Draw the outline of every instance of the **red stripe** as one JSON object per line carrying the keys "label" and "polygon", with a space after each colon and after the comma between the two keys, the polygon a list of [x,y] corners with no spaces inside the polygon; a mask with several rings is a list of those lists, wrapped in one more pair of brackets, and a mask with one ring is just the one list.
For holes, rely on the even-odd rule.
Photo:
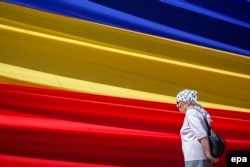
{"label": "red stripe", "polygon": [[[183,160],[179,131],[183,120],[184,114],[177,111],[175,104],[163,103],[105,96],[50,89],[6,84],[0,84],[0,126],[1,130],[0,137],[0,153],[20,157],[34,158],[38,162],[41,160],[65,161],[66,162],[128,166],[183,166]],[[208,109],[212,116],[214,121],[212,125],[217,132],[227,140],[227,150],[237,149],[242,150],[250,150],[250,114],[248,113],[214,109]],[[225,154],[216,166],[225,166]]]}

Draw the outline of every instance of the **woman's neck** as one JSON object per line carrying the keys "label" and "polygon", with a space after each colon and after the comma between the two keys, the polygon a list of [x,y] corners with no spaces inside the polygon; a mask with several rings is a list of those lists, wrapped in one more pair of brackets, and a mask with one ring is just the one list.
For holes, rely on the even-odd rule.
{"label": "woman's neck", "polygon": [[190,109],[194,108],[195,105],[193,104],[189,104],[188,107],[188,109]]}

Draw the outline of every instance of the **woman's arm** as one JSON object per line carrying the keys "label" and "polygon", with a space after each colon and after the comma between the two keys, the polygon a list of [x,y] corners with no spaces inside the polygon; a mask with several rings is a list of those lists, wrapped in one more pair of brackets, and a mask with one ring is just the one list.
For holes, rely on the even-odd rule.
{"label": "woman's arm", "polygon": [[217,163],[219,160],[219,158],[216,158],[211,155],[209,143],[208,137],[207,136],[200,139],[199,140],[199,141],[201,144],[205,153],[206,157],[213,163]]}

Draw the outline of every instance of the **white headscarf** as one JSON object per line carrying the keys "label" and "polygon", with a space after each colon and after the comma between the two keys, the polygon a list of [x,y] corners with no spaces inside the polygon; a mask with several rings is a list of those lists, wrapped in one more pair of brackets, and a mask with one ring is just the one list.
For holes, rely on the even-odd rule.
{"label": "white headscarf", "polygon": [[182,102],[191,103],[195,105],[194,108],[198,110],[206,119],[209,125],[211,121],[212,122],[211,118],[209,114],[201,105],[197,103],[197,91],[193,90],[190,90],[186,89],[181,91],[177,94],[176,98],[177,102]]}
{"label": "white headscarf", "polygon": [[193,90],[190,90],[186,89],[181,91],[177,94],[176,98],[177,102],[181,102],[180,101],[188,103],[196,104],[197,100],[197,91]]}

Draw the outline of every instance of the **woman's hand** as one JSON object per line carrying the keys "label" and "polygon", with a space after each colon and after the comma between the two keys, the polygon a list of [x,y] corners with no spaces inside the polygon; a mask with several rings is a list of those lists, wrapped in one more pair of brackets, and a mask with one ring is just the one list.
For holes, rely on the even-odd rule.
{"label": "woman's hand", "polygon": [[207,156],[207,158],[213,163],[217,163],[219,160],[219,158],[216,158],[211,155]]}
{"label": "woman's hand", "polygon": [[210,150],[208,137],[207,136],[202,138],[198,141],[200,142],[202,146],[206,156],[208,160],[209,160],[213,163],[217,163],[219,160],[219,158],[216,158],[212,156]]}

